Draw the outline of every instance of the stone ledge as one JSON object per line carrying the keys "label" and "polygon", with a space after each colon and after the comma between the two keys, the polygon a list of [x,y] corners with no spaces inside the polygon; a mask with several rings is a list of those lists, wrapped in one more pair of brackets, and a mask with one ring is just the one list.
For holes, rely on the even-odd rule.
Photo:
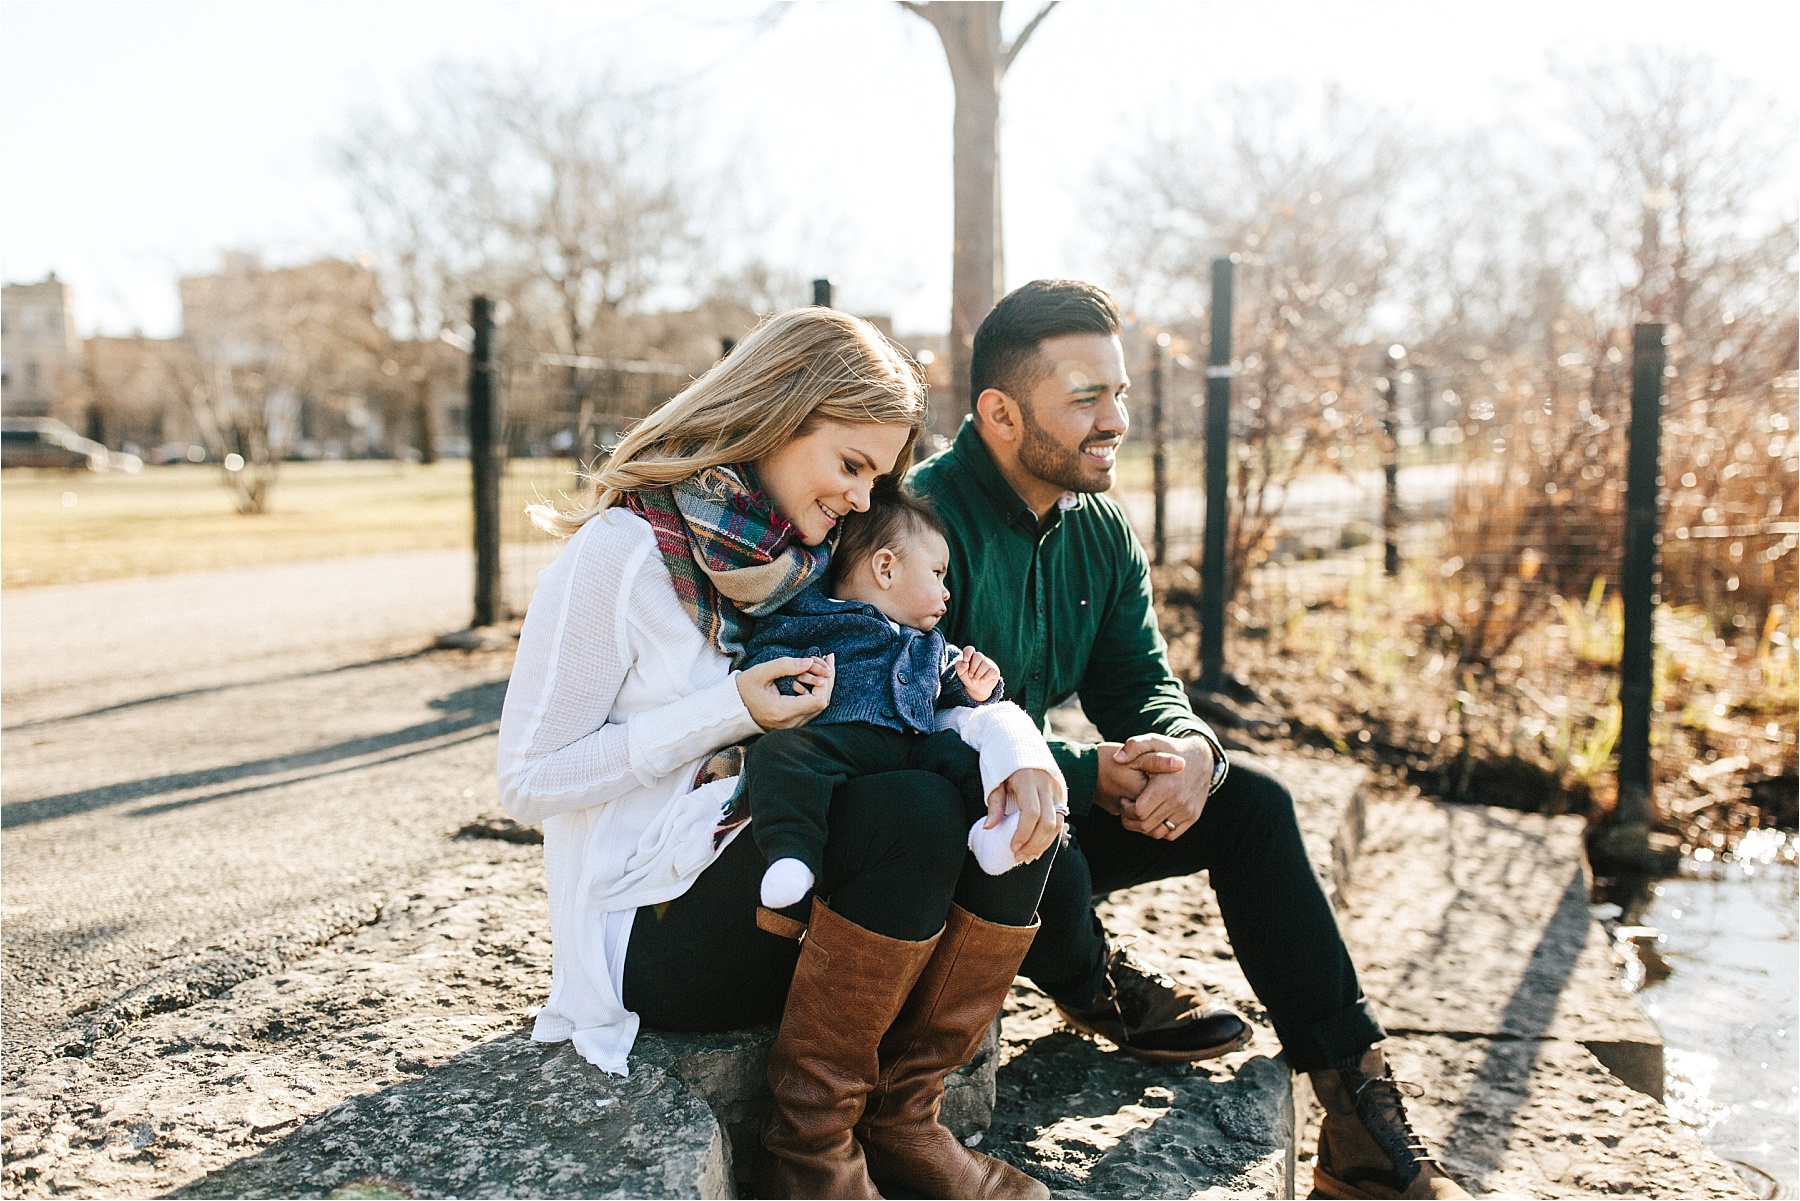
{"label": "stone ledge", "polygon": [[1116,1198],[1218,1196],[1293,1197],[1295,1108],[1292,1075],[1283,1059],[1246,1051],[1197,1065],[1144,1063],[1064,1028],[1042,994],[1020,987],[1008,1004],[1006,1041],[1011,1055],[1001,1069],[994,1123],[980,1147],[1042,1180],[1057,1197]]}
{"label": "stone ledge", "polygon": [[1410,1104],[1417,1127],[1442,1154],[1445,1165],[1474,1195],[1562,1198],[1626,1196],[1704,1198],[1754,1197],[1732,1169],[1712,1154],[1656,1101],[1622,1082],[1578,1043],[1557,1039],[1512,1040],[1456,1039],[1441,1035],[1408,1035],[1390,1039],[1386,1047],[1399,1075],[1421,1085],[1436,1105]]}
{"label": "stone ledge", "polygon": [[[1116,893],[1099,907],[1102,918],[1114,937],[1135,941],[1146,957],[1187,982],[1204,986],[1260,1023],[1252,1047],[1219,1060],[1195,1065],[1142,1063],[1064,1027],[1047,996],[1021,983],[1014,988],[1007,1007],[994,1123],[981,1147],[1043,1179],[1058,1196],[1108,1198],[1156,1196],[1293,1196],[1298,1150],[1294,1079],[1230,951],[1214,896],[1202,876],[1159,881]],[[1340,895],[1360,842],[1367,771],[1359,766],[1286,755],[1233,755],[1234,763],[1255,762],[1289,783],[1311,859],[1329,894]]]}
{"label": "stone ledge", "polygon": [[261,1152],[212,1173],[174,1194],[187,1197],[323,1197],[359,1178],[376,1177],[398,1184],[412,1195],[430,1197],[733,1197],[728,1142],[705,1102],[657,1065],[635,1066],[629,1080],[610,1076],[585,1063],[568,1044],[538,1045],[521,1032],[483,1043],[414,1079],[334,1107]]}
{"label": "stone ledge", "polygon": [[[606,1075],[582,1061],[569,1046],[533,1044],[523,1032],[493,1038],[384,1091],[354,1098],[307,1121],[280,1141],[186,1186],[179,1195],[202,1197],[324,1196],[361,1177],[383,1178],[422,1197],[731,1197],[754,1152],[767,1098],[763,1075],[772,1027],[710,1035],[641,1035],[627,1081]],[[1288,1197],[1294,1180],[1295,1128],[1292,1078],[1264,1032],[1249,1051],[1200,1067],[1142,1064],[1064,1030],[1044,998],[1021,987],[1014,998],[1037,996],[1033,1014],[1008,1004],[1006,1055],[991,1031],[975,1061],[949,1080],[943,1116],[953,1132],[1044,1176],[1063,1192],[1094,1196],[1190,1195],[1211,1192]],[[1156,944],[1146,950],[1185,975],[1197,965],[1208,984],[1216,973],[1234,1000],[1248,996],[1202,878],[1148,885],[1119,895],[1137,918],[1105,910],[1116,931],[1137,927]],[[1334,892],[1351,860],[1362,821],[1363,769],[1282,756],[1266,763],[1295,787],[1302,824],[1315,865]],[[1079,1075],[1071,1095],[1026,1097],[1018,1073],[1044,1078]],[[1005,1124],[988,1129],[996,1104],[995,1072],[1003,1057],[1012,1060]],[[1142,920],[1166,898],[1163,918]]]}
{"label": "stone ledge", "polygon": [[[368,1176],[395,1183],[417,1197],[735,1198],[769,1100],[763,1073],[775,1029],[762,1028],[707,1035],[643,1034],[634,1050],[629,1078],[611,1076],[584,1062],[569,1044],[534,1044],[524,1031],[482,1043],[411,1080],[329,1109],[277,1144],[206,1176],[175,1194],[190,1197],[317,1197]],[[997,1036],[991,1029],[975,1060],[947,1081],[943,1120],[961,1138],[986,1129],[993,1110]]]}
{"label": "stone ledge", "polygon": [[[1353,879],[1345,930],[1365,984],[1392,1036],[1384,1047],[1398,1075],[1424,1087],[1408,1107],[1415,1125],[1471,1193],[1538,1197],[1643,1196],[1742,1197],[1751,1195],[1737,1176],[1662,1107],[1662,1036],[1625,991],[1611,945],[1589,912],[1580,820],[1477,806],[1394,800],[1371,807],[1365,845]],[[1302,1163],[1300,1188],[1310,1187],[1310,1166]]]}
{"label": "stone ledge", "polygon": [[1366,856],[1358,872],[1346,934],[1355,950],[1365,986],[1391,1030],[1508,1039],[1552,1038],[1580,1043],[1635,1089],[1660,1100],[1663,1080],[1662,1037],[1622,985],[1618,962],[1604,931],[1590,916],[1580,817],[1552,817],[1481,806],[1399,801],[1381,804],[1372,816]]}

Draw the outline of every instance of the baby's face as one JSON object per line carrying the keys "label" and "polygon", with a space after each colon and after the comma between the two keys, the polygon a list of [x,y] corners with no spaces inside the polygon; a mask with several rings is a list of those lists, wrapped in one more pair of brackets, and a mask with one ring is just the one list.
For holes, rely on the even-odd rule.
{"label": "baby's face", "polygon": [[892,565],[892,584],[874,602],[889,618],[900,624],[924,631],[931,631],[945,614],[949,592],[944,583],[949,557],[947,543],[941,535],[929,529],[911,530],[892,549],[896,556]]}

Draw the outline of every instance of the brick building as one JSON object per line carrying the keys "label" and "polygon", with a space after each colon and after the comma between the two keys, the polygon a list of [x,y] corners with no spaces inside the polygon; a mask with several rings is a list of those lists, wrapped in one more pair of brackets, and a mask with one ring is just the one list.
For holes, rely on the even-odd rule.
{"label": "brick building", "polygon": [[0,329],[0,409],[8,416],[64,416],[59,407],[78,370],[81,348],[75,327],[72,288],[51,272],[42,282],[4,285]]}

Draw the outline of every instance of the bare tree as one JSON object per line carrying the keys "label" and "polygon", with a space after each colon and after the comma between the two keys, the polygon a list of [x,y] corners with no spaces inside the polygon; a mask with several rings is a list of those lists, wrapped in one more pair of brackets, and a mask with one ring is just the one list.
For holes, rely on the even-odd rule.
{"label": "bare tree", "polygon": [[1230,254],[1240,263],[1234,345],[1240,352],[1231,528],[1228,539],[1228,591],[1234,596],[1271,545],[1291,483],[1318,461],[1345,470],[1356,464],[1356,449],[1378,434],[1368,412],[1382,364],[1374,314],[1389,297],[1397,249],[1395,202],[1413,160],[1409,133],[1389,114],[1359,105],[1331,89],[1304,103],[1290,89],[1226,90],[1139,149],[1126,185],[1107,179],[1098,202],[1115,229],[1113,248],[1126,288],[1153,306],[1198,305],[1210,298],[1198,290],[1213,257]]}
{"label": "bare tree", "polygon": [[363,394],[370,377],[377,289],[373,274],[353,264],[332,260],[279,270],[265,270],[249,255],[229,254],[224,272],[181,280],[184,328],[173,366],[210,455],[221,464],[241,514],[264,513],[281,464],[293,446],[303,407]]}
{"label": "bare tree", "polygon": [[458,107],[456,81],[441,71],[416,88],[406,117],[398,120],[384,109],[367,108],[353,112],[330,157],[361,219],[365,239],[383,283],[378,344],[368,348],[381,364],[380,387],[389,400],[394,429],[410,424],[413,442],[424,462],[436,460],[437,424],[432,398],[443,366],[440,339],[459,325],[473,278],[482,266],[479,226],[470,210],[469,166],[475,157]]}
{"label": "bare tree", "polygon": [[1664,475],[1669,485],[1662,594],[1671,604],[1703,603],[1725,624],[1759,625],[1773,602],[1793,593],[1794,549],[1769,521],[1795,508],[1791,400],[1779,392],[1794,370],[1794,217],[1765,202],[1789,174],[1765,103],[1749,88],[1691,56],[1633,53],[1574,73],[1562,144],[1546,152],[1494,131],[1438,158],[1444,169],[1409,268],[1420,323],[1415,352],[1452,403],[1468,466],[1452,511],[1439,617],[1464,666],[1480,678],[1557,597],[1577,596],[1616,573],[1616,531],[1622,518],[1632,323],[1643,320],[1671,321],[1670,376],[1665,382]]}
{"label": "bare tree", "polygon": [[[507,341],[517,352],[539,357],[519,379],[541,379],[544,355],[558,360],[556,397],[513,396],[523,402],[550,400],[578,414],[579,445],[588,449],[606,375],[577,364],[607,355],[618,317],[640,305],[655,288],[680,280],[698,242],[691,219],[697,203],[693,139],[680,119],[674,92],[631,90],[613,73],[577,76],[559,70],[521,71],[499,79],[441,65],[415,89],[404,121],[366,112],[353,120],[336,153],[339,165],[357,200],[393,297],[384,323],[396,340],[389,356],[422,393],[431,386],[412,359],[435,361],[428,342],[459,323],[461,305],[478,289],[507,302],[511,316]],[[412,358],[400,357],[400,342],[413,342]]]}
{"label": "bare tree", "polygon": [[959,396],[968,394],[969,361],[975,329],[1001,295],[1004,284],[1000,164],[1000,99],[1005,74],[1048,13],[1055,7],[1055,0],[1042,6],[1009,44],[1001,35],[1002,0],[925,1],[901,0],[901,5],[932,24],[943,46],[954,86],[953,151],[954,234],[950,347],[952,388]]}
{"label": "bare tree", "polygon": [[[628,93],[606,80],[564,90],[524,76],[490,90],[486,99],[496,120],[496,156],[485,176],[484,212],[505,243],[504,269],[513,272],[515,304],[533,332],[550,335],[548,350],[570,357],[604,355],[609,325],[665,282],[695,247],[690,206],[695,196],[687,174],[692,147],[666,96]],[[578,410],[578,448],[591,447],[598,374],[565,367],[566,404]]]}

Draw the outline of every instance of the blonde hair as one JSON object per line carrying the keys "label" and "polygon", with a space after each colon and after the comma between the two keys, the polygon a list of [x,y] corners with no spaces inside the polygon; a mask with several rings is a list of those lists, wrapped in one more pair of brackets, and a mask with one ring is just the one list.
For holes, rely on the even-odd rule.
{"label": "blonde hair", "polygon": [[767,455],[820,422],[906,424],[910,433],[891,473],[882,479],[896,484],[910,464],[912,448],[926,417],[925,381],[917,364],[869,322],[829,308],[809,307],[780,312],[765,319],[706,373],[638,423],[585,482],[597,491],[592,503],[569,511],[538,503],[525,510],[535,525],[556,536],[569,537],[593,516],[624,502],[626,494],[676,484],[709,467],[745,463]]}

